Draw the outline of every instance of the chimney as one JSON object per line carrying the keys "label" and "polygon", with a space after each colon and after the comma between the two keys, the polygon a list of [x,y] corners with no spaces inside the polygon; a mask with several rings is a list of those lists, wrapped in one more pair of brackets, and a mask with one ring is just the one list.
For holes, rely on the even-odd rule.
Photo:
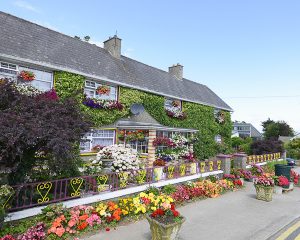
{"label": "chimney", "polygon": [[176,77],[177,79],[182,80],[183,76],[183,66],[178,63],[176,64],[178,65],[174,65],[170,67],[169,68],[169,73]]}
{"label": "chimney", "polygon": [[110,37],[108,40],[104,41],[104,49],[105,49],[114,57],[120,59],[121,55],[121,39],[116,36],[118,35],[114,35],[114,37]]}

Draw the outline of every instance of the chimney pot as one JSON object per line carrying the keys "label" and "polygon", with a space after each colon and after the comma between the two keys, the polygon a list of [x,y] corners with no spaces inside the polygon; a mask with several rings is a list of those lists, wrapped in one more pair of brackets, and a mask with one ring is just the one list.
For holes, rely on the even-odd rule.
{"label": "chimney pot", "polygon": [[174,65],[174,64],[170,67],[169,68],[169,73],[176,77],[177,79],[182,80],[183,76],[183,66],[178,63],[176,64],[178,65]]}
{"label": "chimney pot", "polygon": [[104,49],[105,49],[114,57],[120,59],[121,57],[121,39],[116,35],[113,36],[115,37],[109,37],[109,39],[105,41],[104,42]]}

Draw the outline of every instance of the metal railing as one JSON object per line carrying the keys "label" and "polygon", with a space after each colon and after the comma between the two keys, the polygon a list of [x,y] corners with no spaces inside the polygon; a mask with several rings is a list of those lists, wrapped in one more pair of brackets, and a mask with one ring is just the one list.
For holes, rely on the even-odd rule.
{"label": "metal railing", "polygon": [[221,160],[213,160],[207,161],[159,167],[148,168],[135,171],[123,172],[118,173],[112,172],[98,175],[84,176],[41,182],[29,183],[13,186],[14,192],[6,201],[3,205],[11,211],[16,211],[22,209],[73,199],[90,195],[100,194],[106,192],[133,187],[140,185],[150,184],[160,181],[183,177],[196,174],[221,170]]}

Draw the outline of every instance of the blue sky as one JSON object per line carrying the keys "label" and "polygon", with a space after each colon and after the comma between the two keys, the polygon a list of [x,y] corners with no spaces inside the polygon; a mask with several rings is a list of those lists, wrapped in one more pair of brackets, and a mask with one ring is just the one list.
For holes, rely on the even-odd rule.
{"label": "blue sky", "polygon": [[0,0],[0,10],[37,23],[72,36],[76,35],[81,36],[88,35],[92,37],[92,42],[100,45],[106,39],[117,31],[122,40],[122,50],[123,54],[150,65],[166,70],[173,64],[180,63],[184,66],[184,77],[207,85],[221,97],[234,109],[233,120],[242,120],[253,123],[257,128],[261,129],[260,123],[269,117],[275,120],[286,120],[295,130],[300,131],[300,33],[300,1],[264,0],[213,0],[207,1],[151,0],[116,0],[112,1],[88,0],[42,0]]}

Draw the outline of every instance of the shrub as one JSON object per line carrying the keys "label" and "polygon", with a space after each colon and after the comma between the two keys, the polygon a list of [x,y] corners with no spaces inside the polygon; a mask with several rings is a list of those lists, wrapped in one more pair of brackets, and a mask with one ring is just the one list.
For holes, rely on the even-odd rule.
{"label": "shrub", "polygon": [[165,186],[164,186],[162,190],[163,192],[164,193],[168,195],[170,195],[174,193],[175,191],[176,193],[176,186],[174,185],[169,184]]}
{"label": "shrub", "polygon": [[148,193],[146,194],[153,193],[155,195],[159,195],[160,194],[160,190],[157,188],[153,186],[151,186],[147,188],[145,192]]}
{"label": "shrub", "polygon": [[282,153],[284,149],[283,148],[283,144],[281,141],[275,140],[257,140],[251,144],[250,149],[251,154],[258,155],[272,153],[278,153],[278,152]]}

